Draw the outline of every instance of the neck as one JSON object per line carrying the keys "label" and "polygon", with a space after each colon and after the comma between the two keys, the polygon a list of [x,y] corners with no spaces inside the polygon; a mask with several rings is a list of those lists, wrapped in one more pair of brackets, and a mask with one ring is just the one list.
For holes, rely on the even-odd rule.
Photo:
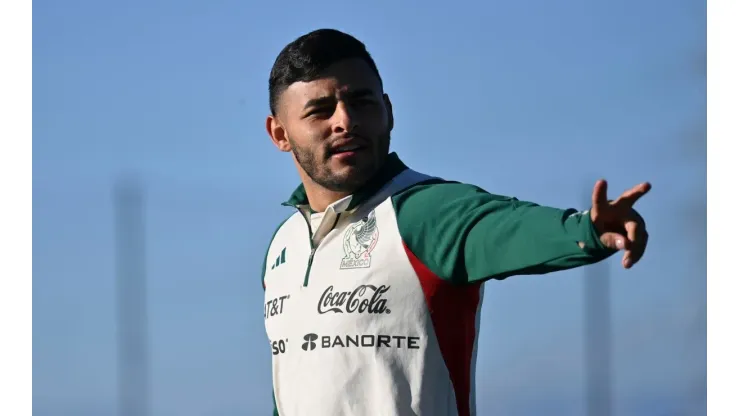
{"label": "neck", "polygon": [[304,185],[311,209],[316,212],[323,212],[330,205],[341,199],[351,195],[351,193],[343,192],[336,192],[328,190],[315,184],[310,187],[308,183],[304,183]]}
{"label": "neck", "polygon": [[343,198],[351,195],[351,192],[344,192],[332,191],[320,185],[314,181],[301,169],[300,175],[310,207],[314,212],[324,212],[328,206]]}

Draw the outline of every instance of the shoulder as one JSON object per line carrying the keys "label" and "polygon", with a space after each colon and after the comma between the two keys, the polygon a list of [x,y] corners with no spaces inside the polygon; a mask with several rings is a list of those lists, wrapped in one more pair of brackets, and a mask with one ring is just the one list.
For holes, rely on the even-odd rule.
{"label": "shoulder", "polygon": [[458,212],[462,210],[474,209],[475,207],[493,202],[507,202],[516,201],[516,198],[493,194],[476,185],[437,178],[432,178],[413,185],[393,195],[392,200],[394,208],[398,215],[411,215],[419,219],[427,218],[432,214],[441,214],[447,212]]}
{"label": "shoulder", "polygon": [[512,199],[508,197],[491,194],[479,186],[437,178],[431,178],[412,185],[393,195],[392,201],[401,238],[407,250],[435,275],[444,280],[465,280],[466,273],[464,255],[465,243],[470,232],[481,220],[492,212],[499,211],[502,206],[508,204]]}
{"label": "shoulder", "polygon": [[278,223],[267,243],[262,265],[262,271],[263,287],[264,285],[264,277],[266,269],[267,259],[272,256],[272,248],[275,242],[288,238],[288,239],[298,230],[298,226],[300,226],[301,214],[296,212],[291,215],[278,222]]}
{"label": "shoulder", "polygon": [[272,244],[272,242],[285,238],[290,238],[290,235],[303,230],[303,226],[305,225],[305,219],[300,212],[296,211],[287,217],[277,223],[277,225],[272,234],[268,246]]}

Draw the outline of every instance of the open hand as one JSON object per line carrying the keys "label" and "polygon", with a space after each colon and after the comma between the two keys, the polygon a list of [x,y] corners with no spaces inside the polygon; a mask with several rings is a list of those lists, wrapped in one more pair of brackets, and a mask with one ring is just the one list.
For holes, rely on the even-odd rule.
{"label": "open hand", "polygon": [[639,261],[645,251],[648,239],[645,222],[632,206],[651,189],[650,183],[642,183],[625,192],[613,201],[607,200],[607,181],[599,180],[595,185],[592,196],[592,207],[590,211],[591,219],[603,245],[616,250],[625,250],[622,262],[623,267],[629,268]]}

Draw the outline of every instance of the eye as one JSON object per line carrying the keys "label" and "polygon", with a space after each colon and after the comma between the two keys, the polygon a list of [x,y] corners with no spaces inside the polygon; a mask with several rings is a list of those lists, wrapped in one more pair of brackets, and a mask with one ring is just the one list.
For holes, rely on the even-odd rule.
{"label": "eye", "polygon": [[307,116],[312,117],[330,117],[332,114],[334,110],[333,108],[327,106],[324,106],[320,107],[315,107],[308,112]]}
{"label": "eye", "polygon": [[368,106],[373,105],[376,103],[374,99],[367,97],[363,98],[360,98],[353,100],[353,106],[360,107]]}

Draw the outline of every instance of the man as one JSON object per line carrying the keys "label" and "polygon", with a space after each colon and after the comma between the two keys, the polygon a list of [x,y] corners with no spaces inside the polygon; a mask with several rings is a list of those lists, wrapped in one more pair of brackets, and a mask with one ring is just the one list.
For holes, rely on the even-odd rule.
{"label": "man", "polygon": [[543,274],[595,263],[623,249],[622,265],[630,269],[642,256],[648,239],[644,222],[631,206],[651,188],[642,183],[609,202],[606,181],[597,181],[589,211],[555,209],[492,194],[477,187],[428,176],[406,167],[395,153],[389,153],[390,134],[394,123],[391,103],[374,62],[360,41],[336,30],[318,30],[302,36],[285,47],[276,59],[269,78],[270,110],[265,127],[277,149],[291,154],[302,182],[285,203],[297,211],[279,226],[269,245],[263,266],[264,318],[273,356],[272,373],[276,415],[469,415],[475,412],[473,379],[479,316],[484,281],[518,275]]}

